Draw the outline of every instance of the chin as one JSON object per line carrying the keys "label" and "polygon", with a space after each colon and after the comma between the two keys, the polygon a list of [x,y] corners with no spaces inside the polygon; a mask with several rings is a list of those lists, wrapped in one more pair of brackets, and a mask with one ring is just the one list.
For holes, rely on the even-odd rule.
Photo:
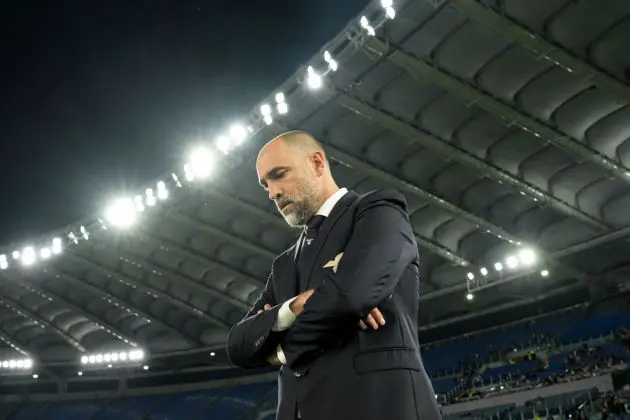
{"label": "chin", "polygon": [[299,219],[295,213],[284,214],[283,212],[283,216],[285,220],[290,227],[301,227],[304,223],[303,224],[301,220],[297,220]]}

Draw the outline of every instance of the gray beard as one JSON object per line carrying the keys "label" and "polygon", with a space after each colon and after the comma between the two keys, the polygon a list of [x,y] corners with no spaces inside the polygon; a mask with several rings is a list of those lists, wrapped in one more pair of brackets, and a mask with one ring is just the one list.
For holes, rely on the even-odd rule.
{"label": "gray beard", "polygon": [[293,209],[290,213],[286,214],[282,213],[283,216],[288,225],[296,228],[305,226],[314,214],[313,210],[308,208],[304,203],[293,203]]}

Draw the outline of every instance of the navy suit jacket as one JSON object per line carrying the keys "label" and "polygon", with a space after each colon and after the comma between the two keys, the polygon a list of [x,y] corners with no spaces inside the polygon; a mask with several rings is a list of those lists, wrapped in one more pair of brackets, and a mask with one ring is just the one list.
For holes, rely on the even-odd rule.
{"label": "navy suit jacket", "polygon": [[[395,190],[378,190],[361,196],[349,191],[335,206],[322,226],[299,276],[296,270],[296,246],[292,247],[275,259],[266,287],[249,313],[231,329],[227,344],[228,356],[233,364],[246,369],[267,366],[267,358],[281,345],[287,360],[279,372],[278,420],[295,420],[299,411],[302,420],[346,420],[350,419],[375,420],[432,420],[441,418],[433,389],[422,363],[418,335],[419,280],[417,246],[408,217],[405,198]],[[272,332],[279,308],[283,302],[310,288],[316,289],[290,329],[282,332]],[[376,331],[359,329],[356,324],[377,306],[385,317],[386,325]],[[255,315],[266,303],[274,306],[271,310]]]}

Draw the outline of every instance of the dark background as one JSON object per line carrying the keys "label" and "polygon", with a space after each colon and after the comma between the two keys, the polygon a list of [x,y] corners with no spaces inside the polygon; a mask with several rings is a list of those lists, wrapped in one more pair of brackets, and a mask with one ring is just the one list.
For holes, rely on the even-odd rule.
{"label": "dark background", "polygon": [[213,1],[161,0],[85,0],[67,1],[44,0],[3,2],[0,18],[1,43],[0,120],[0,246],[38,236],[102,210],[110,198],[130,190],[136,192],[165,172],[181,167],[189,146],[223,129],[251,109],[340,31],[346,23],[368,4],[368,0],[217,0]]}

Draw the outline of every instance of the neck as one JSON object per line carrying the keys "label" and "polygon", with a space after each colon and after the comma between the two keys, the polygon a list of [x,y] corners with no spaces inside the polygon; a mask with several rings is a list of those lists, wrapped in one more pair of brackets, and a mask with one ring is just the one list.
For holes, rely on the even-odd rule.
{"label": "neck", "polygon": [[318,204],[318,208],[322,206],[327,199],[340,190],[340,188],[333,182],[325,187],[320,201]]}

